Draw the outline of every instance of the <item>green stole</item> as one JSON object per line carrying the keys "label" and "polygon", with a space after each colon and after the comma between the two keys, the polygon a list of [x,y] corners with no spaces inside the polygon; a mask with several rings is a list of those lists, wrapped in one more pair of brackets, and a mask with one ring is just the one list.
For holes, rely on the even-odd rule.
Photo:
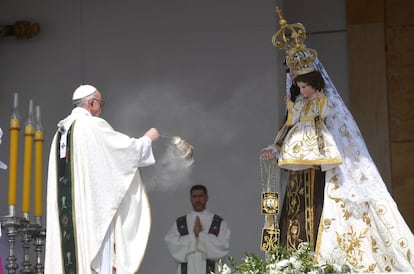
{"label": "green stole", "polygon": [[73,274],[78,272],[77,266],[75,234],[76,229],[74,220],[75,212],[73,211],[74,201],[72,178],[72,158],[71,147],[73,146],[71,135],[72,137],[73,123],[67,133],[66,148],[66,158],[60,158],[60,141],[62,136],[61,132],[58,133],[57,140],[57,149],[56,153],[57,159],[57,205],[59,213],[59,217],[61,245],[61,253],[64,273]]}

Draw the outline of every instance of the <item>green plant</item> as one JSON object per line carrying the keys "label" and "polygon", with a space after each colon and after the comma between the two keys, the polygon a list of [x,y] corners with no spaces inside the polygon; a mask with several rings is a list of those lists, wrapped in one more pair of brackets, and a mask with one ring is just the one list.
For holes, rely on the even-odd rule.
{"label": "green plant", "polygon": [[312,247],[307,243],[303,243],[296,249],[289,249],[282,246],[277,246],[275,250],[271,251],[265,253],[265,259],[262,259],[259,255],[247,252],[241,262],[237,263],[233,257],[229,257],[229,266],[221,261],[219,263],[219,273],[224,274],[277,274],[320,273],[343,273],[358,272],[357,269],[353,269],[342,261],[338,265],[336,262],[320,264],[315,260],[315,254]]}

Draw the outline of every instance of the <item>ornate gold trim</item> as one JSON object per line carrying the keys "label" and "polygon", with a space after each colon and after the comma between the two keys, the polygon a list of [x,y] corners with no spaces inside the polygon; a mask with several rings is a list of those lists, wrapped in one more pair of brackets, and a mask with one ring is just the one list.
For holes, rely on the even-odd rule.
{"label": "ornate gold trim", "polygon": [[263,215],[274,215],[278,214],[279,210],[279,193],[277,192],[262,192],[261,203],[262,210],[261,211]]}
{"label": "ornate gold trim", "polygon": [[279,241],[280,234],[280,230],[279,229],[269,228],[264,228],[262,229],[261,246],[261,250],[264,251],[270,251],[275,250],[278,245]]}

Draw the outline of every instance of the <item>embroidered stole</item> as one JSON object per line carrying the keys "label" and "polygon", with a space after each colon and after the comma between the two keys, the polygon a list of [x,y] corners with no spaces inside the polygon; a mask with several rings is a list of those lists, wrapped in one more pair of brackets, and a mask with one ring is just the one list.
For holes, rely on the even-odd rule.
{"label": "embroidered stole", "polygon": [[[72,168],[72,158],[71,154],[72,140],[72,131],[73,123],[71,127],[68,131],[66,137],[66,147],[57,146],[57,174],[58,178],[57,195],[57,201],[58,205],[60,230],[61,246],[61,251],[63,266],[63,273],[74,274],[78,272],[77,266],[75,234],[75,229],[73,206],[74,199],[73,195],[72,174],[71,170]],[[61,151],[66,150],[66,157],[61,158]],[[59,144],[60,139],[62,135],[59,131],[57,138]]]}

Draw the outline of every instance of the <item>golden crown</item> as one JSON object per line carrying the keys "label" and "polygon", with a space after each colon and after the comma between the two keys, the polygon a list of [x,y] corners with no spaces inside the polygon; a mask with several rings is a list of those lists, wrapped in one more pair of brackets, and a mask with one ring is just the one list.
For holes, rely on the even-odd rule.
{"label": "golden crown", "polygon": [[287,66],[297,71],[298,74],[304,74],[313,71],[314,69],[313,63],[317,57],[317,53],[315,49],[307,48],[304,42],[306,38],[306,30],[303,24],[299,23],[287,24],[287,21],[283,18],[281,9],[276,5],[276,12],[279,18],[279,24],[281,28],[273,35],[272,40],[273,45],[278,48],[286,51],[286,62]]}

